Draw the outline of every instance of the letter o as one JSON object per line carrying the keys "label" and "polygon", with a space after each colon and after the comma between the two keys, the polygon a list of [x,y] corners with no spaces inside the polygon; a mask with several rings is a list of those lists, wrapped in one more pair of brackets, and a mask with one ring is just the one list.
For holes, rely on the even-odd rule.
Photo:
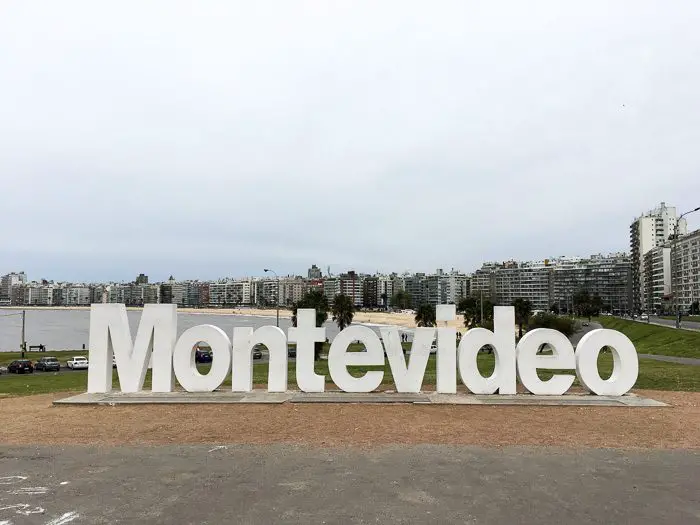
{"label": "letter o", "polygon": [[[598,395],[620,396],[628,392],[635,385],[638,375],[639,367],[637,351],[628,337],[617,331],[606,329],[597,329],[589,332],[582,337],[575,352],[576,364],[576,374],[581,384],[590,391]],[[609,379],[603,380],[598,372],[597,362],[600,351],[605,346],[612,348],[613,362],[613,370]]]}
{"label": "letter o", "polygon": [[[575,378],[573,374],[555,374],[549,379],[544,381],[540,379],[537,373],[537,369],[575,369],[575,356],[572,344],[565,335],[555,330],[544,328],[538,328],[526,333],[516,347],[518,374],[520,381],[529,392],[536,395],[563,395],[571,386]],[[540,347],[546,344],[552,348],[552,355],[538,355],[537,353]]]}
{"label": "letter o", "polygon": [[[231,368],[231,342],[224,331],[214,325],[200,325],[188,329],[179,338],[174,348],[173,365],[176,377],[181,386],[188,392],[212,392],[221,385],[227,376]],[[212,365],[208,374],[204,375],[198,371],[192,349],[198,342],[206,342],[212,350],[213,356]]]}

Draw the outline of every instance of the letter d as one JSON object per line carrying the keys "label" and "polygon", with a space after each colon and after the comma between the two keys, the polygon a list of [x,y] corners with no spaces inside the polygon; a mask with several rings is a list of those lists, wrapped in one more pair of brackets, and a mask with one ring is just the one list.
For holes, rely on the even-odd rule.
{"label": "letter d", "polygon": [[[515,314],[513,306],[495,306],[494,311],[494,332],[481,328],[476,328],[468,331],[461,340],[458,350],[458,367],[461,379],[467,388],[475,394],[493,394],[497,392],[501,394],[516,394]],[[493,374],[485,379],[480,373],[477,366],[477,357],[480,349],[488,344],[494,349],[495,365]]]}

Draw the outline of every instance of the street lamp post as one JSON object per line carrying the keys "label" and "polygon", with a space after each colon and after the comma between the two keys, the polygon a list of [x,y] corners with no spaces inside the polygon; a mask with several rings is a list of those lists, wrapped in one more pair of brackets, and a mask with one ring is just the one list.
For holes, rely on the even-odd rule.
{"label": "street lamp post", "polygon": [[[675,274],[679,271],[678,264],[676,264],[675,273],[673,270],[674,263],[677,255],[677,249],[678,231],[680,220],[684,217],[694,212],[700,211],[700,206],[699,206],[680,215],[675,223],[672,246],[671,261],[672,273],[671,271],[672,279],[672,291],[675,304],[676,314],[676,328],[680,328],[681,317],[680,310],[678,303],[678,290],[674,288],[673,283]],[[680,280],[680,276],[679,274],[676,280]]]}
{"label": "street lamp post", "polygon": [[267,268],[263,271],[267,273],[269,272],[274,274],[276,278],[277,282],[276,311],[276,326],[279,327],[279,313],[280,291],[280,282],[279,277],[275,271]]}

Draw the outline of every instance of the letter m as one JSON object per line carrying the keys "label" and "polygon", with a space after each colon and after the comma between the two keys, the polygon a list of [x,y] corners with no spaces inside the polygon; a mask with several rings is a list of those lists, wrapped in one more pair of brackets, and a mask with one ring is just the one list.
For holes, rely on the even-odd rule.
{"label": "letter m", "polygon": [[142,390],[147,370],[152,358],[152,392],[168,392],[172,390],[173,381],[172,354],[176,338],[177,308],[175,304],[148,305],[144,307],[135,340],[132,340],[125,304],[92,304],[90,316],[88,385],[88,393],[106,393],[112,391],[112,378],[113,356],[116,362],[121,392],[137,392]]}

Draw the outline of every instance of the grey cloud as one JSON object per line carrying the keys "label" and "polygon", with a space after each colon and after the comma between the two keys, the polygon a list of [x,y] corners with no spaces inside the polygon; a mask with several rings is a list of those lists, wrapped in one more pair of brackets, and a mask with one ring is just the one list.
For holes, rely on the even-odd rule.
{"label": "grey cloud", "polygon": [[129,279],[142,270],[158,276],[199,277],[257,274],[268,264],[282,273],[302,272],[312,263],[370,271],[432,270],[437,267],[472,270],[484,260],[576,255],[627,249],[630,219],[663,200],[684,210],[699,205],[700,185],[694,153],[700,134],[698,55],[700,7],[692,2],[631,1],[613,2],[419,2],[158,2],[5,2],[0,22],[0,175],[4,183],[1,258],[6,271],[25,268],[31,276],[64,279]]}

